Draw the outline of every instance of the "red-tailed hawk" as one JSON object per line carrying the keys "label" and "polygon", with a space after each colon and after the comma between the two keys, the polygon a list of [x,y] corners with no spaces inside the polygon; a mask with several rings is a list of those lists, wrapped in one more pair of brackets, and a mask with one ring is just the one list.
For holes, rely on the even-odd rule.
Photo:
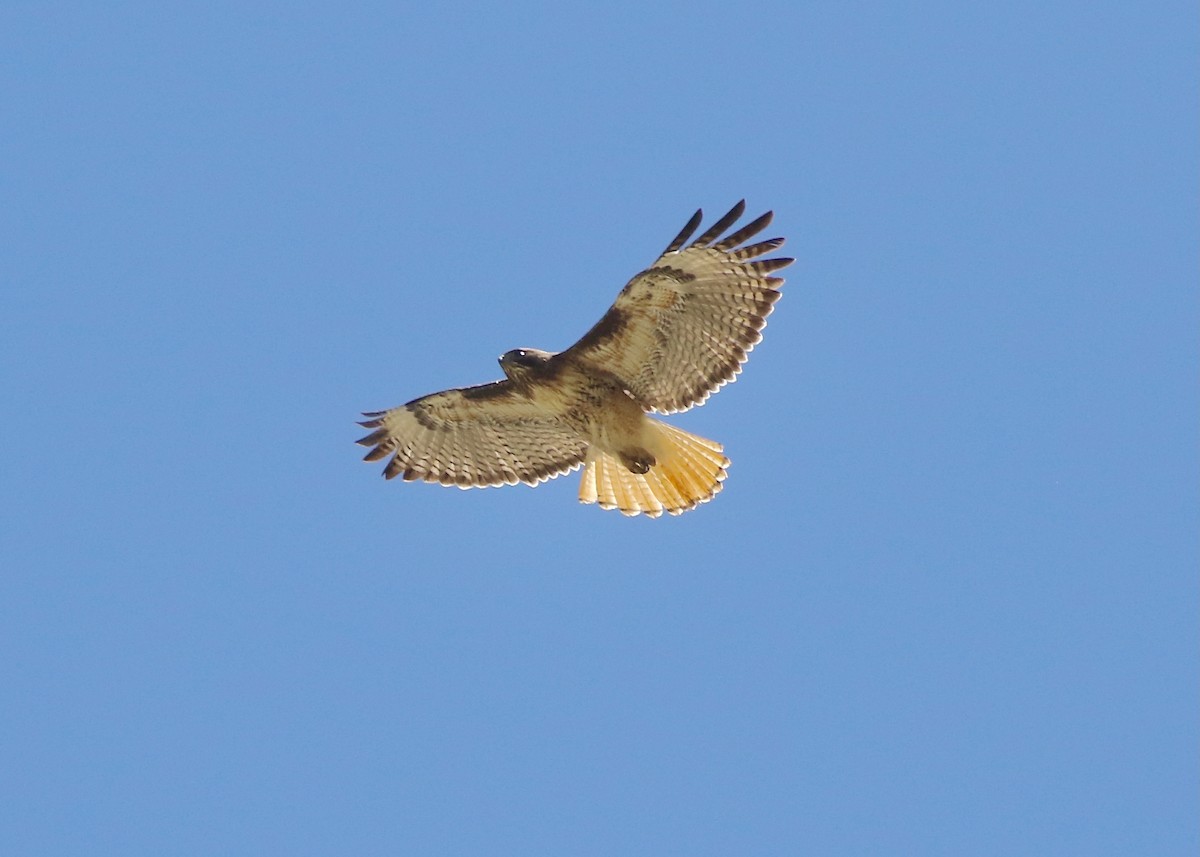
{"label": "red-tailed hawk", "polygon": [[792,263],[793,258],[759,258],[784,245],[780,237],[741,247],[771,222],[771,211],[725,237],[721,237],[745,212],[743,200],[696,240],[687,243],[703,219],[698,210],[654,264],[627,283],[605,316],[573,346],[557,354],[530,348],[510,350],[498,358],[506,380],[435,393],[387,411],[365,413],[371,433],[357,442],[372,447],[364,459],[375,460],[390,456],[383,475],[468,488],[523,483],[533,485],[584,466],[579,499],[630,515],[677,515],[711,499],[720,489],[729,464],[720,445],[646,416],[683,411],[702,402],[723,384],[733,381],[761,333],[784,280],[770,275]]}

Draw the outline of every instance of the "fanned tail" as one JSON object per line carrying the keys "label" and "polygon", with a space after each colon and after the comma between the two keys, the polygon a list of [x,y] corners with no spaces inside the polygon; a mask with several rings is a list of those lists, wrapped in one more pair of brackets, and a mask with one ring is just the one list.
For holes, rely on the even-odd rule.
{"label": "fanned tail", "polygon": [[722,445],[656,420],[650,420],[656,436],[655,463],[646,474],[634,474],[616,457],[592,448],[588,450],[580,487],[579,499],[583,503],[597,503],[604,509],[616,509],[627,515],[645,514],[650,517],[658,517],[664,512],[677,515],[711,499],[720,491],[730,461],[722,454]]}

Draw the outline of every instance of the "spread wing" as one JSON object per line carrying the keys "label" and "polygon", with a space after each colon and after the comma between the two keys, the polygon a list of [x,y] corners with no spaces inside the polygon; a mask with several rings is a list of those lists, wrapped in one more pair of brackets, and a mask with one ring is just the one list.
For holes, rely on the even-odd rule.
{"label": "spread wing", "polygon": [[784,245],[780,237],[741,247],[771,222],[771,211],[724,238],[720,236],[741,217],[746,207],[743,200],[696,240],[686,243],[702,222],[702,211],[698,211],[652,266],[631,279],[604,317],[563,355],[590,362],[616,375],[649,408],[660,413],[679,412],[704,401],[710,394],[737,376],[749,352],[758,341],[784,280],[769,275],[795,261],[791,258],[759,258]]}
{"label": "spread wing", "polygon": [[392,455],[383,473],[389,479],[399,475],[406,481],[421,480],[464,488],[522,483],[533,485],[578,468],[586,453],[586,441],[514,390],[512,382],[505,380],[474,387],[448,390],[423,397],[391,410],[364,414],[370,419],[360,424],[375,431],[357,442],[373,448],[364,456],[369,461]]}

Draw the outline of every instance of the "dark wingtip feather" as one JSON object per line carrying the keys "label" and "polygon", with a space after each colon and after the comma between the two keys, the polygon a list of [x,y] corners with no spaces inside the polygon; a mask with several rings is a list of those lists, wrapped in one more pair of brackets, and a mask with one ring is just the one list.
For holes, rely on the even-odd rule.
{"label": "dark wingtip feather", "polygon": [[387,437],[387,430],[381,428],[357,440],[355,443],[366,446],[374,446]]}
{"label": "dark wingtip feather", "polygon": [[696,230],[702,221],[703,215],[702,209],[698,209],[676,237],[663,252],[663,255],[678,251]]}
{"label": "dark wingtip feather", "polygon": [[745,199],[739,201],[736,205],[696,240],[690,246],[705,246],[719,238],[721,234],[741,217],[745,209]]}
{"label": "dark wingtip feather", "polygon": [[732,260],[741,261],[755,258],[782,247],[787,242],[781,236],[734,250],[728,240],[720,243],[717,248],[728,252]]}
{"label": "dark wingtip feather", "polygon": [[784,257],[747,262],[745,266],[756,273],[761,274],[767,274],[786,267],[793,263],[795,259]]}
{"label": "dark wingtip feather", "polygon": [[385,457],[391,453],[392,447],[388,445],[384,444],[375,447],[367,452],[363,457],[363,461],[374,461]]}
{"label": "dark wingtip feather", "polygon": [[768,211],[734,233],[714,245],[715,249],[726,251],[736,247],[763,230],[770,224],[773,218],[773,211]]}

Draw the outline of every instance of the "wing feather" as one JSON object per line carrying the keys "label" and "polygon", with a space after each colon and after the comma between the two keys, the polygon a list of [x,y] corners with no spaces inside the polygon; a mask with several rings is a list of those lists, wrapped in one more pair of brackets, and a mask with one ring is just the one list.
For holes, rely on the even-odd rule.
{"label": "wing feather", "polygon": [[589,362],[618,376],[649,410],[669,414],[700,404],[719,387],[735,379],[753,346],[762,340],[762,332],[784,279],[769,275],[793,263],[793,258],[758,258],[783,246],[784,238],[773,238],[742,247],[770,224],[773,214],[769,211],[722,239],[722,235],[743,215],[746,206],[742,200],[692,243],[686,243],[702,222],[702,213],[698,211],[658,260],[627,283],[606,315],[562,356]]}
{"label": "wing feather", "polygon": [[702,210],[698,209],[676,237],[663,252],[663,256],[680,250],[699,226],[702,221],[703,215]]}
{"label": "wing feather", "polygon": [[690,245],[691,248],[706,247],[713,243],[731,226],[741,217],[745,209],[745,200],[741,200],[736,205]]}
{"label": "wing feather", "polygon": [[[734,233],[714,244],[712,248],[723,252],[727,252],[740,245],[750,238],[761,232],[773,220],[773,211],[768,211]],[[714,235],[714,238],[718,236],[738,218],[735,217]],[[744,203],[742,208],[744,212]]]}
{"label": "wing feather", "polygon": [[543,411],[505,380],[475,387],[452,389],[426,396],[385,412],[368,412],[362,426],[373,430],[357,442],[371,448],[364,457],[368,462],[391,456],[383,472],[387,478],[400,477],[407,481],[420,480],[465,488],[523,483],[534,485],[577,468],[586,455],[587,442],[554,416]]}

